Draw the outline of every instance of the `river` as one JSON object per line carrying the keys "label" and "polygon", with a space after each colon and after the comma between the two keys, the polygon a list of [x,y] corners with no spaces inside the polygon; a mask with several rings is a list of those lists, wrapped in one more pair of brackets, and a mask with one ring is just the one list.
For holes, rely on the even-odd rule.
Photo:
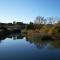
{"label": "river", "polygon": [[24,37],[20,35],[12,35],[8,36],[0,38],[0,60],[60,60],[60,40],[55,41],[57,40],[53,41],[39,41],[35,40],[37,41],[32,40],[31,42],[31,40],[27,40],[26,37]]}

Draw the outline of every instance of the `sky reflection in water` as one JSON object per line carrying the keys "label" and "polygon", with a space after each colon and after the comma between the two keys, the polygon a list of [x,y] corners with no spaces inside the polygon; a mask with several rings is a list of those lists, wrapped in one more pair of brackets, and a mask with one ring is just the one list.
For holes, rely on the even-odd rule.
{"label": "sky reflection in water", "polygon": [[[12,35],[14,36],[9,35],[11,36],[5,38],[4,40],[2,39],[0,43],[0,60],[6,60],[4,59],[9,60],[52,60],[52,59],[56,60],[60,60],[60,46],[59,45],[60,41],[59,40],[55,41],[57,40],[53,41],[40,41],[39,43],[36,41],[34,41],[26,40],[26,38],[20,35],[21,36],[17,35]],[[20,38],[17,38],[18,37]]]}

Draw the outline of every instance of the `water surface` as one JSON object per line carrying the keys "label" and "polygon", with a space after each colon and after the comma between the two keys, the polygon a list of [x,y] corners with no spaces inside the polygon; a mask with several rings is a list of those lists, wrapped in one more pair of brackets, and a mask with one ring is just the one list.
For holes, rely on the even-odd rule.
{"label": "water surface", "polygon": [[24,37],[20,35],[11,35],[13,36],[9,35],[11,36],[1,38],[0,41],[0,60],[60,60],[60,40],[55,41],[57,40],[53,41],[40,41],[34,40],[30,41],[32,40],[27,40],[26,37]]}

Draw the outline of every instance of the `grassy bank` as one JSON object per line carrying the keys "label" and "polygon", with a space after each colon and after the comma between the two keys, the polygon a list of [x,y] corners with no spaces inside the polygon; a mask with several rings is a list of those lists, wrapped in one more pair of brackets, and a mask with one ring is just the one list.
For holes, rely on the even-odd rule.
{"label": "grassy bank", "polygon": [[[38,28],[32,29],[26,29],[22,30],[22,32],[24,35],[25,33],[28,38],[36,37],[40,37],[42,39],[49,40],[47,39],[54,40],[60,39],[60,25],[56,24],[57,25],[45,25],[43,26],[39,29],[40,28],[36,29]],[[36,26],[35,25],[35,27],[36,27]]]}
{"label": "grassy bank", "polygon": [[28,24],[20,23],[14,24],[8,23],[10,24],[2,24],[1,22],[0,27],[0,34],[4,34],[13,33],[20,33],[28,37],[29,38],[36,37],[40,38],[39,37],[44,40],[45,39],[46,40],[51,39],[52,40],[56,39],[60,39],[60,22],[59,22],[55,24],[36,24],[32,23]]}

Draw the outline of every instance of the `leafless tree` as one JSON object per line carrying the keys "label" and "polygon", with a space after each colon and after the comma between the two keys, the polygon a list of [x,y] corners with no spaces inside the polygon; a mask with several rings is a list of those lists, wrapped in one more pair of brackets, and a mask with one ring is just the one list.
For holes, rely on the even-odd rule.
{"label": "leafless tree", "polygon": [[41,24],[45,23],[45,21],[44,17],[40,16],[37,16],[34,22],[36,24]]}
{"label": "leafless tree", "polygon": [[54,17],[50,17],[46,20],[48,20],[48,24],[54,24],[59,18]]}

